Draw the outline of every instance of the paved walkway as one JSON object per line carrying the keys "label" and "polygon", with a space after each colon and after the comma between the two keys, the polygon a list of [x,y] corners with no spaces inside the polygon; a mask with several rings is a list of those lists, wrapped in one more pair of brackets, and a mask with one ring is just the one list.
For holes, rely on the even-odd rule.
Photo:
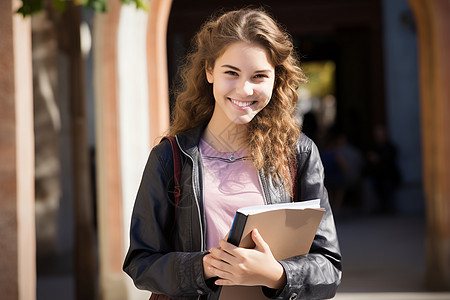
{"label": "paved walkway", "polygon": [[333,299],[338,300],[450,300],[450,293],[340,293]]}
{"label": "paved walkway", "polygon": [[450,300],[450,293],[432,293],[427,290],[425,284],[425,251],[424,247],[425,229],[425,221],[422,216],[412,215],[365,215],[357,217],[353,216],[337,215],[336,222],[342,251],[344,272],[342,283],[335,299],[340,300],[373,299],[396,300]]}

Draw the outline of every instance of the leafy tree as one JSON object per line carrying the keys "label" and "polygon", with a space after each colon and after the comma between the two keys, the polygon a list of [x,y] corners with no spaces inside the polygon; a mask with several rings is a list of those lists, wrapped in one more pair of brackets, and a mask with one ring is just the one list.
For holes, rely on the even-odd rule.
{"label": "leafy tree", "polygon": [[[87,8],[91,8],[98,12],[107,12],[107,0],[22,0],[22,6],[18,9],[17,13],[21,14],[25,17],[31,15],[40,11],[43,9],[43,1],[52,1],[52,4],[56,11],[64,12],[66,9],[69,1],[73,2],[74,4],[82,6]],[[125,4],[130,4],[134,3],[138,9],[142,9],[147,10],[146,0],[119,0]]]}

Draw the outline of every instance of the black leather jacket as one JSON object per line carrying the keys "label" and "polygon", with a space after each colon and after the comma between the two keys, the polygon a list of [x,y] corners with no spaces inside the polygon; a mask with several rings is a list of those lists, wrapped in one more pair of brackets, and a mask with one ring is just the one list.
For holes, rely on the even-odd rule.
{"label": "black leather jacket", "polygon": [[[133,210],[130,233],[130,246],[123,266],[124,270],[134,281],[137,288],[182,299],[194,299],[207,298],[207,294],[211,292],[211,285],[206,283],[204,278],[202,258],[207,252],[205,248],[205,213],[203,207],[202,180],[203,169],[198,144],[204,127],[198,127],[176,137],[180,149],[182,167],[181,184],[182,194],[174,223],[173,188],[173,161],[170,143],[166,140],[152,149],[142,179]],[[321,204],[326,210],[314,240],[309,254],[295,257],[280,261],[285,270],[287,282],[283,289],[272,295],[275,299],[328,299],[334,296],[341,279],[341,257],[333,217],[324,185],[323,168],[317,147],[308,137],[302,135],[298,144],[298,164],[295,201],[299,201],[320,198]],[[267,204],[292,201],[286,193],[283,188],[259,172],[259,176],[264,198]]]}

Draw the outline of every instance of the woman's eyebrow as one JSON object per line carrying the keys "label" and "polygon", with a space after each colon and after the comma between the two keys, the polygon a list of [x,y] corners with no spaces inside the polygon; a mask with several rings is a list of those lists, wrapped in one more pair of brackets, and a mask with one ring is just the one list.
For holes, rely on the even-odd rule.
{"label": "woman's eyebrow", "polygon": [[[234,66],[230,65],[223,65],[220,67],[225,68],[229,68],[236,71],[240,72],[242,71],[238,68]],[[270,73],[273,71],[269,69],[265,70],[258,70],[253,73]]]}
{"label": "woman's eyebrow", "polygon": [[231,65],[222,65],[221,67],[225,68],[229,68],[235,70],[236,71],[240,71],[238,72],[242,71],[238,68]]}
{"label": "woman's eyebrow", "polygon": [[272,73],[272,70],[268,69],[266,70],[260,70],[254,72],[256,73]]}

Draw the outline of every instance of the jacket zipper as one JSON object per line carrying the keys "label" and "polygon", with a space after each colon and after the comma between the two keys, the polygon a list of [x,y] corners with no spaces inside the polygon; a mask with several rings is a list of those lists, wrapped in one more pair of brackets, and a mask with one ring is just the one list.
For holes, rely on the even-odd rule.
{"label": "jacket zipper", "polygon": [[[202,219],[199,204],[196,192],[194,189],[195,186],[193,182],[192,182],[193,192],[196,204],[198,214],[199,218],[199,224],[201,236],[201,251],[204,251],[204,236],[203,232]],[[181,147],[177,136],[175,136],[175,138],[179,148],[183,153],[184,154],[191,159],[193,166],[194,164],[194,162],[193,157],[186,153],[182,147]],[[194,177],[192,173],[192,181],[194,180]]]}

